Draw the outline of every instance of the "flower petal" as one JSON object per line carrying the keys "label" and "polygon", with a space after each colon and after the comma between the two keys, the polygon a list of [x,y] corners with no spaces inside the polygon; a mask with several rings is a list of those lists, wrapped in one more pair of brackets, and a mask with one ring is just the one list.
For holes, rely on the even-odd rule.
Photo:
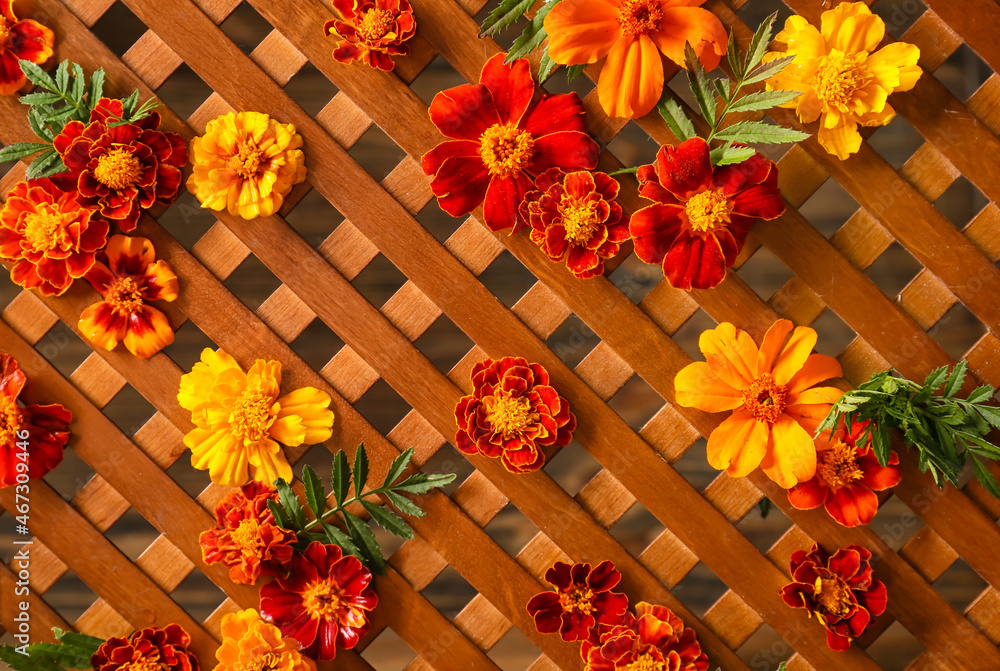
{"label": "flower petal", "polygon": [[526,59],[518,59],[510,64],[504,64],[505,54],[499,53],[489,59],[483,67],[480,78],[480,84],[486,87],[492,95],[493,104],[501,123],[517,125],[532,101],[535,89],[535,84]]}
{"label": "flower petal", "polygon": [[490,90],[482,84],[465,84],[442,91],[435,96],[429,108],[430,119],[443,135],[452,139],[477,141],[487,129],[502,122],[501,121]]}
{"label": "flower petal", "polygon": [[771,434],[766,453],[760,464],[765,473],[781,487],[788,489],[801,482],[807,481],[815,475],[817,459],[815,446],[811,435],[788,414],[781,414],[771,426]]}
{"label": "flower petal", "polygon": [[760,463],[765,454],[768,441],[768,425],[763,422],[758,422],[747,410],[739,409],[713,430],[709,437],[707,447],[708,462],[714,468],[727,471],[732,477],[744,477],[754,470]]}
{"label": "flower petal", "polygon": [[608,116],[623,118],[638,118],[650,112],[656,105],[663,91],[664,79],[662,59],[656,46],[649,37],[643,35],[636,39],[623,38],[613,46],[601,71],[598,86],[599,99]]}
{"label": "flower petal", "polygon": [[743,403],[743,395],[741,391],[734,388],[717,377],[707,362],[695,362],[680,370],[675,378],[676,399],[678,404],[685,407],[694,407],[706,412],[722,412],[740,407]]}
{"label": "flower petal", "polygon": [[659,31],[651,36],[657,47],[665,56],[679,66],[686,68],[685,45],[690,44],[706,70],[711,71],[718,66],[721,56],[725,54],[728,41],[728,35],[721,21],[711,12],[700,7],[674,7],[663,8]]}
{"label": "flower petal", "polygon": [[594,63],[606,56],[614,44],[621,36],[618,6],[611,0],[561,0],[545,17],[544,26],[549,38],[549,56],[554,62],[566,65],[576,65]]}

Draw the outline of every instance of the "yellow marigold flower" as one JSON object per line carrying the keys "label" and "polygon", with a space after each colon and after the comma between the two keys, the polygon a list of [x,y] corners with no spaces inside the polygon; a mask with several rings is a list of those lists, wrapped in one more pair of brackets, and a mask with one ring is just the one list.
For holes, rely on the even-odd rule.
{"label": "yellow marigold flower", "polygon": [[258,359],[249,372],[244,372],[233,357],[221,350],[205,349],[190,373],[182,375],[178,397],[180,405],[191,412],[195,428],[185,436],[184,443],[192,452],[192,465],[199,470],[208,470],[213,483],[230,487],[242,486],[250,479],[270,483],[280,478],[290,481],[293,474],[281,446],[313,445],[327,440],[332,436],[333,412],[328,408],[332,400],[327,393],[312,387],[298,389],[278,398],[281,379],[281,362]]}
{"label": "yellow marigold flower", "polygon": [[262,216],[270,216],[279,209],[293,186],[305,180],[304,154],[301,149],[303,141],[293,124],[282,124],[265,114],[256,112],[230,113],[208,122],[205,134],[191,140],[192,173],[186,183],[187,188],[201,203],[203,207],[219,211],[224,209],[247,220]]}
{"label": "yellow marigold flower", "polygon": [[786,47],[784,52],[772,52],[767,55],[768,60],[788,55],[795,55],[795,60],[767,82],[767,89],[800,91],[802,95],[782,107],[794,108],[801,122],[808,123],[821,119],[818,140],[827,151],[843,160],[859,150],[862,139],[856,126],[882,126],[894,119],[895,111],[887,102],[888,94],[912,89],[923,72],[918,65],[919,49],[911,44],[896,42],[875,51],[885,34],[885,24],[881,18],[873,14],[864,2],[842,3],[822,14],[820,30],[796,14],[788,18],[782,31],[775,37],[775,43]]}
{"label": "yellow marigold flower", "polygon": [[243,671],[251,669],[267,669],[271,671],[316,671],[315,663],[299,651],[300,645],[294,638],[282,637],[280,630],[272,624],[262,619],[256,610],[249,609],[225,615],[221,625],[223,641],[216,653],[217,665],[213,671]]}

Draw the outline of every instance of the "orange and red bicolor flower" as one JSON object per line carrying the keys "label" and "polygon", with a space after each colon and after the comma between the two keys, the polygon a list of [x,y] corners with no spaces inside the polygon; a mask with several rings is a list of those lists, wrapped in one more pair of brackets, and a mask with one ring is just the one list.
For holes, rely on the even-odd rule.
{"label": "orange and red bicolor flower", "polygon": [[256,481],[252,481],[237,490],[230,491],[215,509],[216,527],[202,533],[199,538],[205,564],[223,563],[230,568],[230,577],[235,583],[254,584],[261,575],[270,576],[285,575],[293,554],[292,544],[296,541],[296,533],[278,526],[267,505],[268,500],[278,501],[277,491],[273,486]]}
{"label": "orange and red bicolor flower", "polygon": [[815,476],[817,457],[812,435],[842,392],[838,388],[816,386],[821,382],[842,376],[841,366],[835,358],[812,352],[817,340],[816,330],[804,326],[794,327],[789,320],[778,320],[767,331],[759,349],[749,334],[726,322],[701,334],[699,346],[707,361],[692,363],[680,371],[675,378],[677,404],[714,413],[731,411],[731,415],[711,432],[707,447],[708,461],[713,468],[724,469],[733,477],[744,477],[760,466],[771,479],[786,490]]}
{"label": "orange and red bicolor flower", "polygon": [[535,179],[535,190],[527,193],[519,208],[520,218],[532,227],[530,237],[552,261],[560,261],[565,258],[567,267],[578,277],[585,279],[603,274],[605,260],[614,257],[620,249],[621,243],[629,239],[628,220],[616,200],[620,187],[619,183],[605,173],[584,171],[566,172],[554,167]]}
{"label": "orange and red bicolor flower", "polygon": [[102,98],[91,114],[89,124],[73,121],[68,122],[53,143],[74,180],[82,201],[87,205],[98,209],[103,217],[115,221],[125,233],[136,227],[141,210],[150,208],[157,203],[168,205],[176,198],[181,182],[181,170],[188,160],[188,149],[184,138],[178,134],[157,130],[161,119],[156,112],[135,122],[111,126],[123,115],[122,101]]}
{"label": "orange and red bicolor flower", "polygon": [[791,569],[794,582],[781,589],[781,596],[789,607],[806,609],[827,629],[827,644],[832,650],[846,651],[854,639],[861,635],[874,619],[885,611],[887,604],[887,591],[885,585],[873,577],[873,571],[870,565],[871,553],[861,546],[851,545],[837,551],[832,557],[815,543],[809,554],[800,549],[791,556]]}
{"label": "orange and red bicolor flower", "polygon": [[599,643],[595,645],[588,641],[583,642],[581,653],[586,663],[586,671],[631,671],[637,669],[661,669],[673,671],[705,671],[708,667],[708,657],[702,650],[694,630],[685,627],[679,617],[666,607],[641,602],[636,605],[634,617],[604,633]]}
{"label": "orange and red bicolor flower", "polygon": [[549,374],[540,364],[532,363],[521,357],[506,357],[500,360],[486,359],[477,363],[472,370],[473,394],[462,398],[457,405],[455,413],[459,429],[456,436],[456,447],[465,454],[500,458],[507,470],[513,473],[525,473],[539,470],[546,459],[542,447],[568,445],[576,426],[576,418],[570,411],[569,403],[549,383]]}
{"label": "orange and red bicolor flower", "polygon": [[748,232],[755,219],[773,220],[785,211],[785,205],[777,185],[777,166],[759,153],[742,163],[712,168],[709,147],[704,139],[695,136],[676,147],[663,146],[658,153],[656,164],[639,167],[640,195],[656,203],[633,213],[630,225],[637,256],[646,263],[661,264],[665,275],[672,286],[686,290],[714,288],[722,281],[744,245]]}
{"label": "orange and red bicolor flower", "polygon": [[166,261],[156,259],[152,243],[146,238],[115,235],[110,241],[85,279],[102,295],[102,300],[88,307],[81,315],[77,328],[95,345],[112,351],[122,340],[132,354],[143,359],[148,358],[174,341],[174,332],[166,316],[148,303],[155,300],[172,301],[179,297],[178,279]]}
{"label": "orange and red bicolor flower", "polygon": [[288,578],[278,577],[261,588],[260,614],[279,628],[284,636],[295,638],[303,647],[303,654],[321,661],[329,661],[335,659],[337,649],[352,649],[370,628],[369,613],[378,605],[378,597],[370,587],[372,575],[355,556],[343,556],[339,547],[314,541],[300,554],[293,555]]}
{"label": "orange and red bicolor flower", "polygon": [[790,489],[788,495],[790,503],[796,508],[806,510],[824,505],[828,513],[840,524],[849,527],[870,524],[878,510],[879,502],[876,492],[887,490],[899,484],[901,477],[898,456],[892,451],[886,467],[880,464],[869,442],[859,446],[858,441],[862,439],[867,423],[857,421],[849,432],[842,426],[833,434],[826,432],[815,441],[817,452],[817,471],[813,478]]}
{"label": "orange and red bicolor flower", "polygon": [[[19,406],[18,398],[27,383],[27,377],[12,357],[5,353],[0,353],[0,488],[25,483],[25,475],[28,480],[40,478],[58,465],[63,459],[65,446],[70,436],[69,425],[72,419],[72,413],[60,404]],[[21,457],[27,455],[26,461]]]}
{"label": "orange and red bicolor flower", "polygon": [[47,178],[18,182],[9,193],[0,213],[0,258],[17,261],[11,270],[11,279],[24,288],[38,288],[43,295],[57,296],[69,289],[75,279],[83,277],[94,265],[96,253],[106,245],[109,225],[92,210],[81,203],[71,181],[58,177],[51,179]]}
{"label": "orange and red bicolor flower", "polygon": [[391,56],[407,56],[410,48],[404,43],[415,35],[416,20],[409,0],[333,0],[333,6],[339,17],[325,23],[326,34],[336,36],[339,41],[333,55],[336,60],[345,64],[354,61],[362,62],[374,68],[391,72],[395,66]]}
{"label": "orange and red bicolor flower", "polygon": [[484,204],[484,220],[491,231],[499,231],[516,226],[515,231],[527,225],[518,220],[518,208],[525,194],[533,188],[533,178],[551,168],[557,167],[568,171],[594,169],[601,149],[585,131],[583,104],[576,94],[543,95],[534,101],[536,88],[527,60],[519,59],[507,66],[503,54],[497,54],[485,64],[478,84],[465,84],[437,93],[428,110],[432,121],[450,141],[443,142],[422,157],[424,173],[433,177],[431,186],[441,208],[453,216],[463,216]]}
{"label": "orange and red bicolor flower", "polygon": [[90,663],[94,671],[143,671],[155,669],[157,671],[199,671],[199,664],[196,656],[187,649],[190,642],[190,635],[179,625],[175,623],[162,628],[151,627],[136,631],[126,638],[114,637],[107,639],[91,658]]}
{"label": "orange and red bicolor flower", "polygon": [[52,30],[31,19],[18,19],[13,10],[14,0],[0,0],[0,94],[14,94],[26,83],[26,76],[20,68],[19,60],[25,60],[38,64],[45,63],[53,54],[54,35]]}
{"label": "orange and red bicolor flower", "polygon": [[622,622],[628,608],[628,597],[624,594],[610,591],[621,581],[621,575],[611,561],[605,561],[592,568],[589,563],[569,564],[557,561],[545,574],[545,579],[557,590],[537,594],[527,603],[527,611],[534,618],[536,629],[543,634],[559,633],[565,642],[589,640],[595,643],[599,641],[597,634],[600,626],[616,625]]}

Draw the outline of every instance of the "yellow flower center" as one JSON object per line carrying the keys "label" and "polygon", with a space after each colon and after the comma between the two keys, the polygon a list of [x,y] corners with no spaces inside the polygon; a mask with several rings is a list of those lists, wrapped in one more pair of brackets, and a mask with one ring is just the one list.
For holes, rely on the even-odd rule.
{"label": "yellow flower center", "polygon": [[335,618],[342,608],[341,599],[335,587],[331,582],[325,580],[314,583],[307,588],[303,595],[303,604],[307,612],[313,617],[328,618]]}
{"label": "yellow flower center", "polygon": [[765,373],[743,391],[744,407],[758,420],[773,423],[783,413],[787,392],[787,387],[777,384],[770,374]]}
{"label": "yellow flower center", "polygon": [[844,108],[852,101],[857,90],[865,86],[870,79],[870,75],[862,65],[858,56],[845,54],[837,50],[833,50],[830,54],[821,58],[818,67],[813,84],[817,96],[828,105]]}
{"label": "yellow flower center", "polygon": [[143,293],[137,282],[129,277],[115,279],[107,290],[105,301],[122,314],[131,314],[139,310],[143,303]]}
{"label": "yellow flower center", "polygon": [[374,8],[365,12],[358,26],[358,33],[367,41],[373,41],[381,38],[387,34],[392,26],[393,20],[393,14],[385,9]]}
{"label": "yellow flower center", "polygon": [[230,423],[232,435],[242,439],[248,444],[258,442],[267,436],[270,426],[273,422],[272,409],[274,405],[274,399],[269,395],[262,392],[257,387],[248,387],[238,399],[234,402],[231,410]]}
{"label": "yellow flower center", "polygon": [[494,431],[501,434],[505,437],[510,437],[520,435],[530,426],[538,421],[539,417],[537,413],[533,412],[527,398],[521,397],[488,397],[484,399],[488,414],[488,419]]}
{"label": "yellow flower center", "polygon": [[25,225],[23,234],[36,252],[45,252],[54,248],[67,249],[72,243],[63,224],[62,216],[54,207],[47,205],[40,205],[37,212],[27,214],[24,221]]}
{"label": "yellow flower center", "polygon": [[101,183],[113,190],[120,190],[133,185],[139,180],[142,170],[138,159],[130,152],[124,149],[113,149],[99,157],[97,166],[94,172],[95,178]]}
{"label": "yellow flower center", "polygon": [[271,652],[265,654],[258,659],[253,666],[247,668],[247,671],[274,671],[280,668],[284,662],[287,654],[278,654]]}
{"label": "yellow flower center", "polygon": [[731,206],[721,189],[709,189],[693,196],[686,202],[686,213],[691,229],[696,232],[712,233],[719,228],[724,228],[730,221]]}
{"label": "yellow flower center", "polygon": [[230,536],[233,542],[241,551],[246,556],[256,556],[258,553],[258,547],[260,544],[260,537],[259,533],[260,523],[255,519],[246,519],[241,521],[237,528],[231,531]]}
{"label": "yellow flower center", "polygon": [[624,0],[619,7],[619,23],[625,36],[630,37],[635,37],[643,35],[652,35],[659,31],[663,15],[661,4],[659,0]]}
{"label": "yellow flower center", "polygon": [[849,588],[843,580],[838,577],[823,579],[825,578],[817,577],[814,588],[814,596],[817,602],[825,612],[841,617],[847,614],[853,606],[852,596]]}
{"label": "yellow flower center", "polygon": [[162,671],[168,668],[165,664],[144,657],[137,660],[129,661],[119,667],[119,671]]}
{"label": "yellow flower center", "polygon": [[592,604],[592,600],[594,596],[592,589],[582,586],[575,586],[568,592],[560,594],[560,603],[564,610],[568,612],[578,612],[585,615],[594,612],[595,609]]}
{"label": "yellow flower center", "polygon": [[260,172],[263,156],[263,152],[250,142],[246,141],[241,143],[237,154],[229,159],[228,167],[233,170],[243,179],[249,179],[254,177]]}
{"label": "yellow flower center", "polygon": [[0,397],[0,446],[9,446],[16,442],[17,438],[17,432],[22,428],[22,416],[20,408],[12,398],[6,397]]}
{"label": "yellow flower center", "polygon": [[626,667],[627,671],[666,671],[666,667],[663,662],[656,660],[651,654],[647,653],[640,656]]}
{"label": "yellow flower center", "polygon": [[486,130],[480,138],[480,155],[491,176],[508,177],[522,170],[527,166],[534,154],[534,139],[530,133],[511,125],[497,124]]}
{"label": "yellow flower center", "polygon": [[561,219],[561,223],[565,230],[565,240],[580,245],[585,245],[592,237],[599,224],[597,209],[598,201],[591,202],[578,200],[568,195],[564,195],[558,208]]}
{"label": "yellow flower center", "polygon": [[839,488],[852,483],[862,478],[864,474],[857,464],[856,449],[850,445],[838,440],[831,449],[818,452],[819,462],[817,471],[820,477],[824,481],[832,488]]}

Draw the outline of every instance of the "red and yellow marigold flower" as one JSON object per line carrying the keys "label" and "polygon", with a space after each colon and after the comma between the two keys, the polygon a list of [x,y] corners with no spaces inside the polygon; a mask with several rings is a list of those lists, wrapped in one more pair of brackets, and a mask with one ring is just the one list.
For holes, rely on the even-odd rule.
{"label": "red and yellow marigold flower", "polygon": [[851,545],[838,551],[832,556],[815,544],[809,553],[799,549],[791,557],[792,582],[781,590],[782,599],[790,607],[807,609],[810,617],[814,616],[827,629],[827,644],[832,650],[846,651],[854,639],[861,635],[874,619],[885,611],[887,604],[887,589],[881,581],[874,579],[870,563],[871,553],[861,546]]}
{"label": "red and yellow marigold flower", "polygon": [[549,374],[539,363],[530,364],[522,357],[506,357],[500,360],[486,359],[477,363],[472,370],[473,394],[460,399],[455,411],[458,428],[455,445],[464,454],[500,457],[504,466],[512,473],[524,473],[540,470],[546,458],[541,448],[551,446],[567,446],[572,438],[572,432],[576,427],[576,418],[570,411],[569,402],[558,394],[549,384]]}
{"label": "red and yellow marigold flower", "polygon": [[300,652],[298,641],[290,637],[283,637],[279,629],[262,618],[255,609],[248,609],[225,615],[222,620],[221,629],[223,638],[222,643],[216,652],[217,665],[213,671],[316,671],[316,664]]}
{"label": "red and yellow marigold flower", "polygon": [[895,118],[895,111],[886,99],[891,93],[913,89],[922,72],[918,65],[919,49],[911,44],[896,42],[877,49],[885,35],[885,23],[863,2],[844,2],[822,14],[820,30],[810,24],[804,17],[795,15],[788,18],[782,31],[775,37],[775,44],[786,48],[766,55],[768,59],[795,55],[795,60],[767,82],[767,88],[803,92],[796,99],[781,106],[794,109],[802,123],[820,122],[817,139],[828,152],[843,160],[859,150],[862,139],[857,126],[883,126]]}
{"label": "red and yellow marigold flower", "polygon": [[786,490],[815,476],[817,457],[812,435],[842,392],[834,387],[817,387],[820,382],[843,376],[841,366],[835,358],[812,352],[818,337],[813,329],[804,326],[794,327],[789,320],[778,320],[768,330],[759,349],[749,334],[726,322],[702,333],[698,344],[707,361],[692,363],[680,371],[674,380],[678,405],[714,413],[731,411],[731,415],[711,432],[707,444],[708,461],[713,468],[724,469],[733,477],[744,477],[760,466],[771,479]]}
{"label": "red and yellow marigold flower", "polygon": [[185,436],[184,443],[192,452],[192,465],[199,470],[209,470],[212,481],[222,486],[239,487],[251,479],[272,484],[277,478],[292,481],[292,471],[281,446],[313,445],[327,440],[332,436],[333,413],[329,408],[331,397],[325,392],[313,387],[304,387],[279,397],[281,381],[281,362],[258,359],[248,372],[244,372],[234,358],[222,350],[205,349],[190,373],[182,375],[178,397],[181,407],[191,411],[195,428]]}
{"label": "red and yellow marigold flower", "polygon": [[535,191],[526,193],[519,210],[521,219],[528,222],[532,229],[530,237],[550,259],[557,262],[566,258],[567,267],[578,277],[585,279],[603,274],[605,260],[614,257],[620,249],[621,243],[629,239],[628,221],[616,201],[620,186],[616,180],[602,172],[579,171],[568,173],[554,167],[535,179]]}
{"label": "red and yellow marigold flower", "polygon": [[155,112],[135,122],[116,125],[123,112],[122,101],[102,98],[91,113],[89,124],[70,120],[53,142],[76,185],[83,203],[98,210],[102,216],[117,223],[123,232],[135,229],[142,209],[147,209],[158,203],[168,205],[176,198],[181,182],[181,170],[187,161],[188,153],[184,139],[179,134],[157,130],[161,119]]}
{"label": "red and yellow marigold flower", "polygon": [[277,625],[283,635],[295,639],[303,646],[303,653],[320,661],[329,661],[335,659],[337,649],[352,649],[370,627],[369,614],[378,604],[378,597],[370,587],[372,575],[355,556],[344,556],[339,547],[313,541],[302,554],[297,553],[293,556],[289,578],[279,577],[261,588],[261,616]]}
{"label": "red and yellow marigold flower", "polygon": [[52,30],[31,19],[18,19],[13,10],[14,0],[0,0],[0,95],[16,93],[26,82],[26,77],[19,65],[19,60],[27,60],[36,64],[42,64],[53,55],[54,34]]}
{"label": "red and yellow marigold flower", "polygon": [[[0,488],[25,483],[25,475],[29,480],[40,478],[58,465],[63,459],[65,446],[70,436],[69,425],[72,419],[72,413],[59,404],[43,405],[34,404],[23,406],[18,403],[18,398],[27,383],[27,378],[14,359],[6,353],[0,353]],[[27,462],[21,458],[26,451]]]}
{"label": "red and yellow marigold flower", "polygon": [[146,238],[115,235],[109,241],[107,246],[86,276],[87,280],[98,292],[103,299],[85,309],[78,322],[79,331],[96,346],[112,351],[121,341],[134,356],[147,359],[174,341],[174,332],[166,316],[159,310],[149,305],[150,301],[160,300],[170,302],[179,297],[178,279],[166,261],[156,259],[153,244]]}
{"label": "red and yellow marigold flower", "polygon": [[551,168],[557,167],[568,171],[594,169],[601,149],[585,132],[583,104],[576,94],[545,95],[533,102],[536,87],[526,60],[520,59],[509,65],[504,64],[504,54],[497,54],[485,64],[478,84],[465,84],[437,93],[429,109],[431,120],[450,141],[443,142],[422,157],[424,173],[433,177],[431,187],[442,209],[456,217],[470,213],[483,204],[485,224],[493,231],[524,228],[526,222],[518,222],[518,208],[526,193],[533,188],[533,178]]}
{"label": "red and yellow marigold flower", "polygon": [[666,607],[641,602],[636,605],[634,620],[614,627],[602,635],[600,642],[596,645],[585,641],[581,650],[586,666],[586,671],[636,671],[640,670],[705,671],[708,667],[708,658],[701,648],[694,630],[686,628],[680,618]]}
{"label": "red and yellow marigold flower", "polygon": [[407,56],[410,48],[404,43],[415,35],[416,20],[409,0],[333,0],[333,6],[339,18],[325,22],[326,34],[338,37],[338,45],[333,54],[336,61],[347,64],[357,60],[375,68],[391,72],[395,66],[391,56]]}
{"label": "red and yellow marigold flower", "polygon": [[596,634],[600,625],[617,625],[624,618],[628,608],[628,596],[610,591],[621,581],[621,574],[610,561],[605,561],[593,568],[587,563],[569,564],[557,561],[545,574],[545,579],[557,590],[537,594],[527,603],[527,611],[534,618],[536,629],[543,634],[559,633],[565,642],[588,640],[597,641]]}
{"label": "red and yellow marigold flower", "polygon": [[199,664],[195,654],[186,650],[191,641],[189,635],[179,624],[169,624],[164,629],[152,627],[136,631],[126,638],[114,637],[108,639],[91,658],[90,662],[94,671],[199,671]]}
{"label": "red and yellow marigold flower", "polygon": [[305,158],[302,150],[303,140],[292,124],[282,124],[266,114],[257,112],[230,112],[207,123],[204,135],[194,138],[191,143],[193,171],[186,183],[187,188],[200,202],[202,207],[220,211],[224,210],[248,220],[261,216],[270,216],[277,212],[293,186],[304,181],[306,176]]}
{"label": "red and yellow marigold flower", "polygon": [[815,441],[817,452],[817,470],[813,478],[790,489],[788,493],[789,501],[795,508],[807,510],[824,505],[828,513],[840,524],[849,527],[870,524],[878,510],[879,500],[875,492],[887,490],[899,484],[901,476],[897,454],[891,452],[887,466],[881,466],[869,442],[859,446],[867,423],[859,422],[854,424],[850,433],[842,426],[834,433],[826,432]]}
{"label": "red and yellow marigold flower", "polygon": [[700,7],[704,0],[561,0],[545,17],[544,26],[549,37],[549,57],[558,64],[573,65],[593,64],[606,57],[598,83],[599,100],[606,113],[613,117],[637,118],[650,112],[660,99],[664,84],[664,70],[661,54],[680,66],[685,67],[685,45],[690,42],[706,70],[715,69],[726,50],[728,36],[721,22],[714,14]]}
{"label": "red and yellow marigold flower", "polygon": [[710,149],[704,139],[695,136],[676,147],[664,146],[659,150],[656,163],[639,167],[640,195],[656,203],[633,213],[630,225],[637,256],[646,263],[661,264],[665,275],[672,286],[686,290],[713,288],[721,282],[743,247],[748,232],[755,219],[773,220],[785,211],[785,205],[777,185],[777,166],[759,153],[739,164],[713,167],[710,158]]}
{"label": "red and yellow marigold flower", "polygon": [[216,527],[202,533],[200,537],[203,558],[206,564],[223,563],[230,568],[230,577],[235,583],[254,584],[260,576],[285,575],[293,553],[292,545],[296,540],[296,533],[278,526],[267,505],[268,500],[278,501],[276,489],[269,484],[253,481],[240,488],[228,493],[215,509]]}
{"label": "red and yellow marigold flower", "polygon": [[83,206],[68,179],[46,179],[18,182],[9,193],[0,213],[0,258],[17,261],[11,270],[11,280],[25,288],[38,288],[43,295],[60,296],[71,286],[74,280],[83,277],[94,265],[96,252],[106,245],[109,225],[90,208]]}

